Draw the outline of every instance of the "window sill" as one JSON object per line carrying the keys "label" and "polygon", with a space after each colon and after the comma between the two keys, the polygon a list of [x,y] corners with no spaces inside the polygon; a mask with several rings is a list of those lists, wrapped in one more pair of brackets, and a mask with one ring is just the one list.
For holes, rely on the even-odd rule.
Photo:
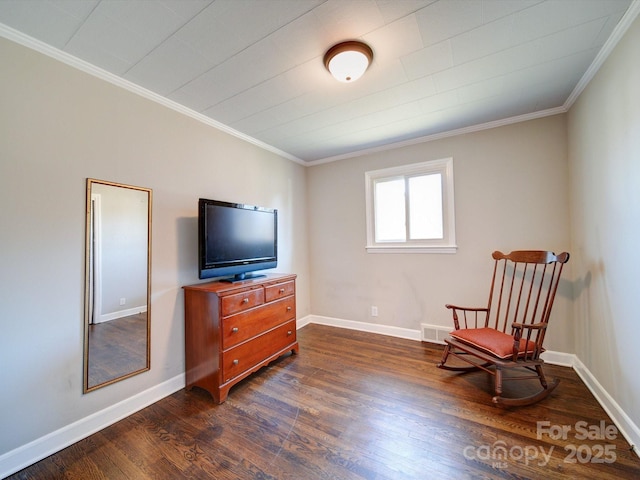
{"label": "window sill", "polygon": [[367,253],[388,253],[413,254],[417,253],[424,254],[455,254],[457,251],[457,245],[440,245],[436,246],[414,245],[395,245],[389,246],[377,245],[373,246],[369,245],[365,247]]}

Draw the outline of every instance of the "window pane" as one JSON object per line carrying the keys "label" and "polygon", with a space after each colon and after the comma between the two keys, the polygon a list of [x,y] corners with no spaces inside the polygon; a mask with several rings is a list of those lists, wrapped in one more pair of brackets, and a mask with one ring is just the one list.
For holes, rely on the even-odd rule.
{"label": "window pane", "polygon": [[375,182],[375,239],[377,242],[406,241],[404,178]]}
{"label": "window pane", "polygon": [[443,239],[443,233],[442,186],[442,178],[440,173],[427,175],[410,177],[409,182],[410,220],[409,219],[410,231],[410,239],[414,240],[419,239]]}
{"label": "window pane", "polygon": [[366,210],[366,249],[368,253],[457,253],[455,230],[453,178],[453,158],[444,158],[412,164],[397,166],[365,172]]}

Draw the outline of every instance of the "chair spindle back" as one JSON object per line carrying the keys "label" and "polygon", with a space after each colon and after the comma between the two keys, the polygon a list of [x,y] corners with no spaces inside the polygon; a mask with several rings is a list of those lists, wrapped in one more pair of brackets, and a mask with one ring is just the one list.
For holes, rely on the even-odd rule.
{"label": "chair spindle back", "polygon": [[536,344],[536,350],[541,350],[542,344],[564,264],[568,261],[570,255],[566,252],[558,255],[545,251],[514,251],[507,255],[497,251],[492,254],[495,261],[493,276],[488,303],[487,326],[511,335],[513,322],[525,325],[538,325],[543,327],[535,330],[536,334],[531,338],[534,330],[528,329],[527,340],[533,340]]}

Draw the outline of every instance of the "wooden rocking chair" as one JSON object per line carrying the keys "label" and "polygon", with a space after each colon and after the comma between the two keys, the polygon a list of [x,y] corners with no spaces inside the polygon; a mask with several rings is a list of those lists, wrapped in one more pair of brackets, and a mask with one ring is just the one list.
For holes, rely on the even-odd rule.
{"label": "wooden rocking chair", "polygon": [[[436,366],[453,371],[472,371],[481,369],[495,376],[495,395],[492,400],[499,405],[511,406],[528,405],[546,398],[558,385],[559,379],[548,383],[545,377],[542,366],[544,362],[540,357],[551,311],[564,264],[569,261],[569,253],[556,254],[546,251],[514,251],[507,255],[497,251],[492,254],[495,264],[487,308],[470,308],[447,304],[446,308],[452,310],[455,329],[445,341],[446,345],[441,362]],[[509,380],[538,379],[542,386],[542,390],[531,396],[520,398],[506,398],[502,396],[503,370],[525,369],[535,374],[509,376]],[[467,362],[471,366],[457,366],[445,365],[450,355]]]}

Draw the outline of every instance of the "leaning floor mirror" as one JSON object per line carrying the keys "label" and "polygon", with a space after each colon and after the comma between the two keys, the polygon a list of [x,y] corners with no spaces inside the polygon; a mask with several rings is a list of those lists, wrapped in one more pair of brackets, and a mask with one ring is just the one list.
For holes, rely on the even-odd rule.
{"label": "leaning floor mirror", "polygon": [[152,189],[93,179],[87,179],[86,208],[85,308],[84,377],[84,394],[150,369],[150,281]]}

